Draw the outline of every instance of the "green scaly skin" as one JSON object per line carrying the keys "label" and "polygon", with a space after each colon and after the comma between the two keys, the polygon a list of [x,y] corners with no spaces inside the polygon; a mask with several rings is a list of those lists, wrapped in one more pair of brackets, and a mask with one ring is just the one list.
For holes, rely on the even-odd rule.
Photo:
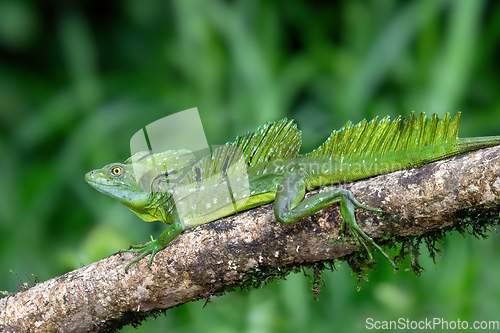
{"label": "green scaly skin", "polygon": [[370,247],[377,249],[396,267],[391,258],[357,225],[354,213],[355,207],[377,212],[382,210],[363,205],[356,200],[350,191],[343,189],[332,189],[304,199],[306,191],[322,186],[362,179],[403,169],[407,169],[466,152],[500,144],[500,136],[462,139],[458,137],[459,112],[452,120],[448,113],[441,119],[434,115],[428,119],[423,112],[418,118],[412,113],[409,118],[399,117],[392,122],[387,117],[353,125],[349,122],[341,129],[332,133],[325,143],[309,154],[298,155],[301,142],[301,133],[293,122],[286,119],[264,125],[215,150],[212,154],[196,162],[188,150],[168,151],[154,154],[139,152],[122,163],[114,163],[86,174],[85,178],[89,184],[98,190],[120,201],[145,221],[162,221],[170,226],[155,240],[120,251],[141,253],[138,257],[130,262],[125,268],[149,255],[148,267],[155,256],[183,231],[185,227],[207,223],[222,217],[275,201],[274,208],[276,219],[283,223],[290,223],[312,214],[334,203],[339,202],[344,223],[342,227],[348,226],[358,248],[364,248],[373,261]]}

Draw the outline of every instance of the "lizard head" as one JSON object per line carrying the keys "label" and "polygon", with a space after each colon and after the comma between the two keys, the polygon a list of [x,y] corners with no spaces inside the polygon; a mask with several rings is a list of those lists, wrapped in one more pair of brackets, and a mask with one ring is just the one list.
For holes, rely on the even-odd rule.
{"label": "lizard head", "polygon": [[133,166],[120,163],[114,163],[106,165],[102,168],[88,172],[85,176],[85,180],[93,187],[99,191],[108,195],[125,203],[131,203],[143,198],[146,192],[140,189],[136,180]]}
{"label": "lizard head", "polygon": [[141,218],[146,221],[162,220],[166,222],[167,215],[164,211],[172,209],[174,205],[169,201],[172,197],[170,189],[170,183],[179,177],[185,169],[194,162],[194,157],[186,151],[169,151],[157,154],[151,154],[147,152],[138,152],[122,163],[111,163],[102,168],[88,172],[85,176],[86,181],[97,190],[118,200],[129,208]]}
{"label": "lizard head", "polygon": [[146,190],[140,187],[141,182],[136,179],[136,173],[132,164],[116,163],[106,165],[102,168],[88,172],[85,176],[85,180],[93,187],[99,191],[112,197],[118,200],[124,204],[140,217],[147,221],[157,220],[154,215],[150,215],[147,208],[151,202],[152,192]]}

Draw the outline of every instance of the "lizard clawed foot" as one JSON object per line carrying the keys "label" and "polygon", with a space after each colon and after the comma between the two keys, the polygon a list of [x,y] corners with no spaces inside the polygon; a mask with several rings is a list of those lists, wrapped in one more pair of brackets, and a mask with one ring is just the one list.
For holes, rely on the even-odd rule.
{"label": "lizard clawed foot", "polygon": [[388,253],[383,250],[378,244],[361,229],[357,223],[354,216],[354,209],[359,208],[380,213],[383,211],[380,209],[374,208],[360,204],[350,193],[345,199],[340,201],[341,206],[341,210],[344,221],[341,230],[342,232],[346,224],[350,230],[357,247],[359,248],[362,246],[364,247],[368,255],[371,262],[375,262],[369,246],[370,245],[383,254],[388,261],[393,266],[394,270],[398,270],[398,268]]}
{"label": "lizard clawed foot", "polygon": [[151,235],[151,240],[149,243],[131,246],[129,249],[123,249],[118,252],[120,253],[127,252],[134,253],[138,253],[142,252],[140,255],[125,266],[125,270],[128,270],[133,263],[137,262],[149,254],[150,256],[148,263],[148,267],[150,267],[153,259],[156,254],[165,247],[157,240],[154,240]]}

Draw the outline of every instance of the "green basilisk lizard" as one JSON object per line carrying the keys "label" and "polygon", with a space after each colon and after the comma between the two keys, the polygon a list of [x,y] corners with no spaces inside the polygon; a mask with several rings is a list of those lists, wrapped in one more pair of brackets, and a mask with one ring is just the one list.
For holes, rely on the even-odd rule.
{"label": "green basilisk lizard", "polygon": [[356,200],[350,191],[339,188],[329,190],[304,199],[306,191],[325,185],[357,180],[398,170],[407,169],[466,152],[500,144],[500,136],[473,138],[458,138],[459,113],[452,120],[448,113],[441,119],[435,114],[428,119],[423,112],[418,118],[413,112],[409,118],[399,117],[392,121],[388,117],[376,118],[369,122],[364,120],[355,125],[350,122],[330,136],[320,147],[305,155],[298,154],[301,143],[301,133],[293,121],[285,119],[267,124],[216,149],[210,154],[198,160],[188,150],[171,150],[159,153],[139,152],[122,163],[113,163],[86,174],[85,179],[94,188],[120,201],[145,221],[159,220],[170,226],[155,240],[151,237],[150,243],[134,246],[120,252],[141,252],[139,256],[128,264],[126,268],[148,255],[150,265],[156,253],[164,248],[187,227],[207,223],[229,215],[274,201],[274,213],[278,222],[289,223],[310,215],[334,203],[339,202],[344,223],[349,228],[358,247],[364,247],[372,260],[369,246],[374,247],[386,256],[395,268],[392,259],[356,223],[354,209],[359,208],[377,212],[382,210],[363,205]]}

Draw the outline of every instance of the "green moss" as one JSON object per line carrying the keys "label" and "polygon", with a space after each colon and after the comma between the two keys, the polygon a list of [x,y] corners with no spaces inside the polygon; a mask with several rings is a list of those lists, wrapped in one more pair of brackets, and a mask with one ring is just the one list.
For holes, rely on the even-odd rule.
{"label": "green moss", "polygon": [[96,329],[96,331],[101,332],[118,332],[124,327],[128,325],[138,328],[144,321],[150,317],[156,318],[165,313],[167,309],[156,309],[149,311],[127,311],[123,313],[120,317],[110,321],[104,322],[106,323]]}
{"label": "green moss", "polygon": [[440,229],[435,229],[423,235],[403,237],[395,236],[390,236],[387,240],[388,244],[400,247],[399,253],[395,258],[395,262],[404,262],[407,256],[410,258],[410,267],[418,277],[424,269],[419,263],[420,252],[420,248],[423,243],[426,246],[430,256],[436,264],[436,255],[441,253],[440,245],[443,241],[446,235],[456,231],[463,235],[469,234],[479,239],[484,239],[488,237],[488,232],[493,228],[499,224],[500,218],[499,205],[494,203],[488,203],[487,207],[473,207],[461,210],[456,213],[454,218],[456,222],[451,225]]}
{"label": "green moss", "polygon": [[26,282],[23,282],[17,273],[16,273],[11,270],[10,271],[11,273],[15,275],[20,283],[17,292],[0,291],[0,298],[2,297],[9,296],[13,295],[18,292],[22,292],[34,286],[40,282],[39,278],[36,275],[32,274],[30,275],[33,277],[33,281],[28,274],[27,272],[26,275]]}
{"label": "green moss", "polygon": [[261,287],[266,284],[275,280],[282,280],[291,273],[295,273],[300,272],[301,266],[291,266],[293,267],[261,268],[255,270],[244,275],[243,279],[236,285],[224,290],[224,292],[231,291],[235,289],[248,290]]}

